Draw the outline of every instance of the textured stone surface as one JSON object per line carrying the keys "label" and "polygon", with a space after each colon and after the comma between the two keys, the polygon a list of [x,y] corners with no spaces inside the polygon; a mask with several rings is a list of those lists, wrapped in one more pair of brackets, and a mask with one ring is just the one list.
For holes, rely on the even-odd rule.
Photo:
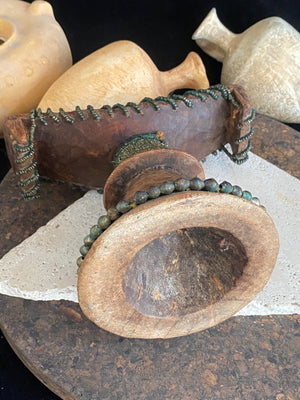
{"label": "textured stone surface", "polygon": [[300,34],[290,24],[278,17],[271,17],[258,22],[240,34],[234,34],[222,25],[217,16],[214,8],[208,15],[195,32],[193,36],[199,46],[210,55],[223,63],[221,82],[226,85],[233,84],[240,84],[245,88],[253,106],[258,112],[285,122],[300,123]]}
{"label": "textured stone surface", "polygon": [[79,249],[83,242],[84,232],[88,233],[91,226],[97,223],[98,216],[104,212],[100,195],[95,191],[91,191],[88,196],[88,204],[86,204],[87,197],[78,200],[45,225],[38,229],[36,233],[21,244],[13,249],[13,259],[8,257],[9,253],[2,258],[2,262],[5,268],[0,268],[1,273],[0,292],[7,294],[38,300],[63,299],[76,301],[77,269],[76,260],[79,255]]}
{"label": "textured stone surface", "polygon": [[280,123],[274,119],[264,117],[264,116],[257,114],[255,118],[255,133],[251,139],[252,145],[252,151],[256,154],[267,160],[300,180],[300,127],[298,124],[298,131],[297,131],[286,125]]}
{"label": "textured stone surface", "polygon": [[296,352],[299,329],[299,316],[243,317],[234,318],[205,331],[181,338],[148,340],[134,339],[125,339],[100,329],[85,318],[77,304],[65,301],[39,302],[7,297],[0,295],[1,317],[1,327],[16,352],[30,369],[51,389],[65,400],[180,400],[184,399],[219,400],[298,400],[300,395],[298,375],[299,363]]}

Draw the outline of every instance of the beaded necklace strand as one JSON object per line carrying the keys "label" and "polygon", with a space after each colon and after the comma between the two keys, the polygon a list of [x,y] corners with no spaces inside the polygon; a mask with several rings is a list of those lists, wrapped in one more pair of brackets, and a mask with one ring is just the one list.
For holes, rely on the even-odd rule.
{"label": "beaded necklace strand", "polygon": [[123,215],[139,205],[147,202],[162,196],[170,195],[175,192],[194,191],[218,192],[233,195],[245,199],[264,209],[266,208],[260,204],[260,200],[256,197],[252,196],[251,192],[242,189],[238,186],[225,181],[220,184],[213,178],[203,180],[197,177],[190,180],[182,178],[179,178],[173,182],[167,181],[158,186],[150,186],[146,191],[137,191],[134,195],[132,201],[124,200],[119,201],[116,206],[108,209],[106,214],[99,217],[97,225],[92,226],[88,235],[84,239],[84,243],[80,248],[80,252],[81,256],[77,259],[77,266],[80,267],[84,259],[95,240],[115,221]]}

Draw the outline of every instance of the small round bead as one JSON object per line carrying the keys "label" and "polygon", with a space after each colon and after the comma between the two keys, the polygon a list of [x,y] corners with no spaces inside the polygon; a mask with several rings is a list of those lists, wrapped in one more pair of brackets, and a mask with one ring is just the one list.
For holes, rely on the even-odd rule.
{"label": "small round bead", "polygon": [[197,177],[196,177],[190,180],[190,188],[191,190],[195,190],[199,191],[202,190],[205,186],[205,184],[203,180]]}
{"label": "small round bead", "polygon": [[87,247],[91,247],[91,245],[92,245],[94,241],[91,237],[92,236],[88,235],[87,236],[86,235],[84,239],[84,243]]}
{"label": "small round bead", "polygon": [[84,259],[82,256],[78,258],[76,262],[78,267],[80,268],[81,265]]}
{"label": "small round bead", "polygon": [[161,193],[160,192],[160,188],[157,186],[152,186],[148,188],[147,191],[148,194],[150,199],[154,199],[159,197]]}
{"label": "small round bead", "polygon": [[190,185],[190,181],[186,179],[182,178],[180,178],[174,181],[175,190],[178,191],[184,191],[188,189]]}
{"label": "small round bead", "polygon": [[86,245],[82,245],[80,248],[80,252],[82,256],[86,256],[88,253],[89,249]]}
{"label": "small round bead", "polygon": [[96,225],[95,225],[91,227],[90,232],[90,236],[92,240],[93,240],[97,239],[102,232],[102,230]]}
{"label": "small round bead", "polygon": [[97,225],[103,230],[107,229],[111,224],[111,220],[109,216],[107,215],[103,215],[101,216],[100,216],[98,220],[98,224]]}
{"label": "small round bead", "polygon": [[246,190],[242,192],[242,197],[247,200],[250,201],[252,200],[252,195],[248,190],[247,192]]}
{"label": "small round bead", "polygon": [[209,191],[210,192],[217,192],[219,188],[219,185],[215,179],[211,178],[209,179],[207,179],[204,181],[205,185],[205,190]]}
{"label": "small round bead", "polygon": [[137,203],[135,204],[141,204],[145,203],[148,199],[149,196],[147,192],[145,191],[138,191],[134,194],[133,199],[133,201]]}
{"label": "small round bead", "polygon": [[118,211],[115,207],[112,207],[107,210],[107,214],[111,220],[112,221],[116,220],[119,216],[119,212]]}
{"label": "small round bead", "polygon": [[162,183],[160,187],[160,190],[161,194],[166,195],[173,193],[175,189],[175,187],[173,183],[174,182],[165,181],[167,182]]}
{"label": "small round bead", "polygon": [[232,192],[233,188],[233,187],[229,182],[225,181],[223,182],[219,185],[220,191],[220,192],[230,194]]}
{"label": "small round bead", "polygon": [[259,198],[255,197],[253,197],[251,201],[257,205],[259,206],[260,204],[260,202]]}
{"label": "small round bead", "polygon": [[123,214],[131,210],[132,208],[132,206],[131,206],[129,201],[125,200],[122,200],[118,202],[116,206],[117,211]]}
{"label": "small round bead", "polygon": [[231,194],[236,196],[238,197],[242,197],[242,195],[243,191],[242,191],[241,187],[240,187],[236,185],[234,185],[232,190]]}

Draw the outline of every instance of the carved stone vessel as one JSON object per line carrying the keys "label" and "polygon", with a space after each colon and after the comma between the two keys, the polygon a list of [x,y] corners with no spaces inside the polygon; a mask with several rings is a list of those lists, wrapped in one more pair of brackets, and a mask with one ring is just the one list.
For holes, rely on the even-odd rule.
{"label": "carved stone vessel", "polygon": [[254,108],[258,112],[288,123],[300,123],[300,34],[290,24],[278,17],[271,17],[258,22],[240,34],[235,34],[230,31],[219,21],[214,7],[195,32],[193,38],[204,51],[219,61],[223,63],[221,82],[226,85],[233,84],[238,84],[244,87]]}
{"label": "carved stone vessel", "polygon": [[68,111],[72,111],[77,106],[85,108],[90,104],[97,108],[107,104],[134,102],[139,103],[145,96],[153,98],[160,96],[166,96],[172,91],[180,88],[201,89],[209,86],[204,66],[199,56],[193,52],[189,53],[185,61],[174,69],[164,72],[159,71],[146,52],[133,42],[127,41],[116,41],[96,51],[75,64],[56,81],[42,98],[39,107],[45,112],[49,106],[53,111],[58,111],[61,107]]}
{"label": "carved stone vessel", "polygon": [[0,136],[2,136],[2,128],[5,118],[12,114],[28,112],[37,106],[42,96],[55,80],[72,65],[72,58],[68,42],[64,33],[54,17],[51,5],[45,1],[35,1],[31,4],[23,1],[9,0],[0,0]]}

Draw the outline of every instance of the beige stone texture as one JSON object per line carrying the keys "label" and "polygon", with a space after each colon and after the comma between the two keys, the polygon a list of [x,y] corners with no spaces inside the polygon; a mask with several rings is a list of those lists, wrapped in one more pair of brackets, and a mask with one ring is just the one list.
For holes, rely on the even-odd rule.
{"label": "beige stone texture", "polygon": [[204,51],[219,61],[223,63],[221,82],[226,85],[233,84],[239,84],[244,87],[254,108],[260,113],[288,123],[300,123],[300,34],[290,24],[278,17],[271,17],[258,22],[240,34],[235,34],[230,31],[219,21],[215,10],[213,8],[195,32],[193,38]]}
{"label": "beige stone texture", "polygon": [[45,1],[35,1],[31,4],[23,1],[9,0],[0,0],[0,138],[3,124],[6,117],[12,114],[27,112],[36,107],[44,93],[59,76],[72,65],[72,58],[70,48],[64,32],[55,19],[51,5]]}
{"label": "beige stone texture", "polygon": [[73,111],[77,105],[84,109],[89,105],[99,108],[104,105],[112,105],[118,103],[125,104],[130,101],[138,103],[145,97],[167,96],[172,90],[180,88],[190,88],[194,89],[207,88],[209,84],[204,66],[200,57],[194,52],[189,53],[184,62],[175,68],[165,72],[159,71],[145,51],[133,42],[122,40],[110,44],[96,51],[75,64],[56,81],[45,94],[38,106],[45,112],[49,106],[56,113],[61,106],[65,111]]}

